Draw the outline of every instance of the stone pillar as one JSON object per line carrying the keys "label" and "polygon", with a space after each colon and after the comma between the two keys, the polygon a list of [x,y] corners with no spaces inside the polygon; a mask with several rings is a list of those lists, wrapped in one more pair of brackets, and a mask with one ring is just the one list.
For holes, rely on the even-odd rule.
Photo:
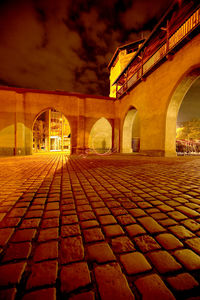
{"label": "stone pillar", "polygon": [[79,99],[78,102],[78,110],[77,127],[77,144],[76,153],[79,154],[84,153],[85,151],[85,115],[84,117],[85,111],[85,99]]}
{"label": "stone pillar", "polygon": [[119,153],[120,151],[120,120],[121,119],[118,118],[114,119],[112,132],[113,142],[113,152],[115,152]]}

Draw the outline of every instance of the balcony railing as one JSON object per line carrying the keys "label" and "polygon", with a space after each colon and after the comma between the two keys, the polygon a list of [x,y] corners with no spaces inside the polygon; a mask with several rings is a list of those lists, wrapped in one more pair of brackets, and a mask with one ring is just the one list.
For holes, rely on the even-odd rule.
{"label": "balcony railing", "polygon": [[151,71],[169,54],[179,45],[186,39],[186,37],[199,27],[200,23],[200,7],[190,14],[190,16],[186,18],[173,34],[167,36],[165,40],[153,54],[149,57],[141,61],[136,70],[131,77],[127,80],[125,82],[117,92],[117,98],[121,98],[129,89],[141,81],[141,79],[145,76]]}

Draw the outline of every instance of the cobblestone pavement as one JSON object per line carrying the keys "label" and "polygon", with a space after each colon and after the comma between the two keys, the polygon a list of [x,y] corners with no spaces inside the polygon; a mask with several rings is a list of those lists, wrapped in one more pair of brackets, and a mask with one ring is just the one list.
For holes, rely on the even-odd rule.
{"label": "cobblestone pavement", "polygon": [[47,300],[60,299],[83,300],[115,300],[146,299],[150,300],[181,299],[200,299],[200,161],[200,157],[158,158],[119,155],[105,156],[73,156],[68,159],[65,154],[54,154],[22,157],[0,158],[0,177],[1,181],[0,200],[0,299]]}

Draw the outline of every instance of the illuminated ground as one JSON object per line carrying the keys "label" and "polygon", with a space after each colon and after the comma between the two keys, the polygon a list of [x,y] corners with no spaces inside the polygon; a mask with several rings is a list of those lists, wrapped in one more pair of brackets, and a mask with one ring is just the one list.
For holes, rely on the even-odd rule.
{"label": "illuminated ground", "polygon": [[12,158],[0,158],[1,181],[0,198],[0,299],[23,299],[28,300],[37,299],[48,299],[101,300],[157,299],[200,299],[199,285],[200,273],[200,157],[158,158],[118,155],[106,156],[73,156],[68,160],[65,154],[52,154]]}

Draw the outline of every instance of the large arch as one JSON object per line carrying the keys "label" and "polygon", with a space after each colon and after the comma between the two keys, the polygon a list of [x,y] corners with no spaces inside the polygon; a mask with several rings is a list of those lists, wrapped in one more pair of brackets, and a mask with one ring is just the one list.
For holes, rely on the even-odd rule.
{"label": "large arch", "polygon": [[39,152],[62,151],[66,151],[69,155],[71,152],[71,129],[70,124],[68,120],[63,113],[53,108],[43,109],[35,118],[32,127],[33,152]]}
{"label": "large arch", "polygon": [[122,152],[125,153],[139,152],[140,148],[140,124],[139,115],[137,109],[133,107],[130,107],[124,119],[122,133]]}
{"label": "large arch", "polygon": [[92,127],[91,132],[90,130],[88,145],[92,152],[99,153],[101,154],[110,151],[112,148],[112,127],[110,123],[106,118],[102,117],[100,119],[96,121]]}
{"label": "large arch", "polygon": [[178,114],[181,104],[186,94],[197,79],[200,75],[200,67],[197,67],[184,74],[184,76],[179,80],[170,96],[169,103],[166,116],[166,121],[165,142],[165,155],[168,156],[176,156],[176,126]]}

